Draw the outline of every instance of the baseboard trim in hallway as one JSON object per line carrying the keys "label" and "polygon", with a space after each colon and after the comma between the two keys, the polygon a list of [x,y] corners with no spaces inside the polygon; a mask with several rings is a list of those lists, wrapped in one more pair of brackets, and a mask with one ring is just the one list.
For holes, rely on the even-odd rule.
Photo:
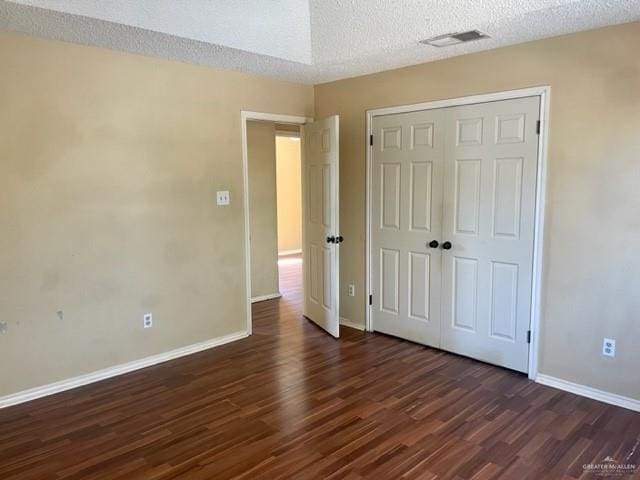
{"label": "baseboard trim in hallway", "polygon": [[279,251],[278,254],[279,257],[294,255],[297,255],[302,253],[302,250],[300,249],[293,249],[291,250],[287,250]]}
{"label": "baseboard trim in hallway", "polygon": [[280,292],[276,292],[276,293],[253,297],[251,299],[251,303],[255,303],[278,298],[282,297]]}
{"label": "baseboard trim in hallway", "polygon": [[79,376],[0,397],[0,409],[68,390],[93,383],[178,358],[189,355],[245,338],[249,335],[245,330],[183,347],[159,354],[96,371]]}
{"label": "baseboard trim in hallway", "polygon": [[340,326],[343,326],[351,328],[358,330],[363,331],[365,330],[364,325],[355,323],[341,316],[340,321]]}

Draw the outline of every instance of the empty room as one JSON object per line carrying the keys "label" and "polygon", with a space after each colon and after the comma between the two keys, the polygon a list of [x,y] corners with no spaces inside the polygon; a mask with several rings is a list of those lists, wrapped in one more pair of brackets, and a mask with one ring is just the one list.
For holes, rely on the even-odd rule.
{"label": "empty room", "polygon": [[241,0],[0,0],[0,480],[338,479],[517,480],[640,479],[640,0]]}

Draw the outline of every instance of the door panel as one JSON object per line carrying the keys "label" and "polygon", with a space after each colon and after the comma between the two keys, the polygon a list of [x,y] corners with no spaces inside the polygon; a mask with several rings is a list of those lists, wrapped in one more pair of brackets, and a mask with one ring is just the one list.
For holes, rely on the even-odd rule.
{"label": "door panel", "polygon": [[518,280],[519,266],[515,264],[491,261],[491,300],[490,323],[490,335],[496,337],[512,341],[516,341],[517,321],[517,308]]}
{"label": "door panel", "polygon": [[303,196],[303,252],[304,274],[304,315],[334,336],[339,337],[339,307],[338,303],[339,279],[339,248],[337,243],[328,243],[327,238],[339,236],[339,209],[338,186],[339,158],[339,120],[337,115],[305,125],[302,128]]}
{"label": "door panel", "polygon": [[441,239],[444,138],[442,111],[425,111],[405,114],[375,117],[373,122],[372,207],[372,262],[373,326],[375,330],[432,346],[439,346],[440,312],[440,272],[441,250],[428,247],[429,241]]}
{"label": "door panel", "polygon": [[527,332],[529,328],[531,293],[538,138],[535,126],[539,117],[539,97],[531,97],[447,109],[447,129],[444,186],[443,241],[451,241],[453,248],[444,252],[442,278],[442,319],[441,348],[524,372],[528,369]]}
{"label": "door panel", "polygon": [[478,235],[478,227],[480,203],[480,190],[481,160],[477,159],[462,159],[455,161],[455,204],[454,208],[455,222],[455,230],[457,234]]}
{"label": "door panel", "polygon": [[475,332],[477,329],[477,312],[476,308],[478,299],[478,260],[473,258],[454,257],[453,284],[453,320],[452,324],[454,328]]}
{"label": "door panel", "polygon": [[493,176],[494,177],[493,188],[492,219],[492,233],[493,237],[511,238],[517,240],[519,236],[521,216],[522,180],[524,157],[517,157],[515,158],[499,158],[495,160]]}
{"label": "door panel", "polygon": [[319,277],[321,270],[319,267],[319,260],[320,250],[317,245],[312,242],[309,243],[309,248],[305,257],[305,261],[304,265],[306,270],[308,270],[308,275],[304,275],[309,278],[309,283],[306,287],[305,291],[305,295],[309,295],[311,301],[315,304],[321,303],[320,290],[320,284]]}
{"label": "door panel", "polygon": [[409,206],[410,210],[410,224],[409,228],[413,231],[418,231],[431,232],[432,190],[432,163],[426,163],[412,162],[410,166],[410,202]]}
{"label": "door panel", "polygon": [[430,294],[429,289],[430,267],[430,255],[420,252],[409,252],[409,309],[408,314],[411,318],[424,321],[429,321],[429,308]]}
{"label": "door panel", "polygon": [[381,310],[390,313],[398,315],[399,311],[399,261],[400,251],[396,250],[381,248],[380,253],[381,285],[380,283],[381,301]]}
{"label": "door panel", "polygon": [[384,228],[398,230],[400,227],[400,193],[401,163],[381,163],[381,196],[380,200],[381,204],[381,215],[380,228]]}

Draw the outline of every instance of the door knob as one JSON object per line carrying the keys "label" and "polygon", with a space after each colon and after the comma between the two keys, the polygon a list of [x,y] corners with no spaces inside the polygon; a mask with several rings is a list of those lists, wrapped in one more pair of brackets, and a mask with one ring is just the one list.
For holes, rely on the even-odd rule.
{"label": "door knob", "polygon": [[327,236],[326,238],[326,242],[329,243],[336,243],[336,237],[334,236]]}
{"label": "door knob", "polygon": [[442,248],[446,250],[450,250],[452,247],[452,243],[450,241],[446,241],[442,243]]}
{"label": "door knob", "polygon": [[342,243],[344,239],[343,236],[337,236],[335,239],[335,243]]}
{"label": "door knob", "polygon": [[433,240],[427,244],[431,248],[437,248],[439,246],[439,242],[437,240]]}

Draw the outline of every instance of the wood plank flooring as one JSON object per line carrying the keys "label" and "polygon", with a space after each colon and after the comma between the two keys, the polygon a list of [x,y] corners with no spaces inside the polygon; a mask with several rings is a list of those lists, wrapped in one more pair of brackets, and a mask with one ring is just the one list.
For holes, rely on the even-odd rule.
{"label": "wood plank flooring", "polygon": [[[640,414],[532,383],[520,374],[385,336],[342,328],[342,339],[334,340],[301,317],[300,262],[290,261],[281,266],[283,299],[254,304],[254,335],[245,340],[67,392],[0,411],[0,479],[273,479],[277,478],[386,479],[508,479],[523,480],[595,478],[582,467],[610,457],[621,463],[640,464]],[[617,478],[640,478],[640,470]]]}

